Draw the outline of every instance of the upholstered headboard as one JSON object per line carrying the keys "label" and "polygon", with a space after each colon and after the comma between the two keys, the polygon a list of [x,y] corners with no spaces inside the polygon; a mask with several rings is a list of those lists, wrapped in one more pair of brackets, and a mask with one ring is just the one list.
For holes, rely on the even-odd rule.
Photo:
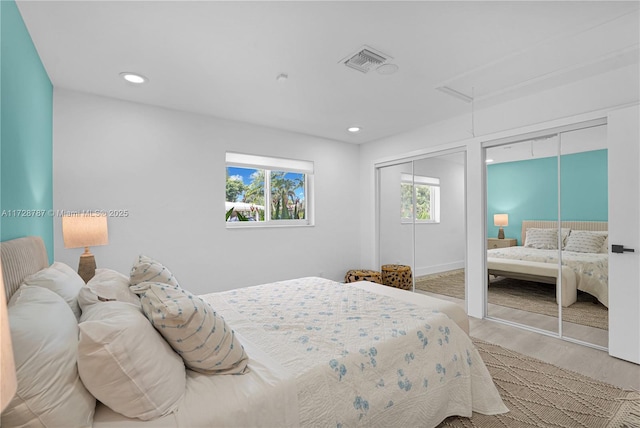
{"label": "upholstered headboard", "polygon": [[[561,228],[568,228],[574,230],[601,231],[608,231],[608,222],[596,221],[561,221]],[[558,221],[522,220],[521,239],[521,245],[524,245],[526,238],[526,232],[528,228],[557,228]]]}
{"label": "upholstered headboard", "polygon": [[2,267],[2,273],[5,289],[6,296],[8,301],[24,280],[24,278],[49,266],[47,252],[42,238],[35,236],[31,236],[7,241],[0,243],[0,252]]}

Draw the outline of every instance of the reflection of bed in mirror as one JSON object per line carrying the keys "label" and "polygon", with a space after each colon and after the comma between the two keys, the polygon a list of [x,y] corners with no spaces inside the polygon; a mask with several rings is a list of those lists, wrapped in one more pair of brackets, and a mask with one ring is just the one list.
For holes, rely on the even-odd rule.
{"label": "reflection of bed in mirror", "polygon": [[[608,308],[608,222],[590,221],[562,221],[561,225],[562,243],[562,283],[561,290],[557,290],[557,299],[565,308],[576,302],[578,290],[591,294]],[[557,221],[546,221],[524,220],[522,224],[521,246],[494,249],[488,250],[487,266],[489,275],[553,284],[558,284],[558,256]]]}

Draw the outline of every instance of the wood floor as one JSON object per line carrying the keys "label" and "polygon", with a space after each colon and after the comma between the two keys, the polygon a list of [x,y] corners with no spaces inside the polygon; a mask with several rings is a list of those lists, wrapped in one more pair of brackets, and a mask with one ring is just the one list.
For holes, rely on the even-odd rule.
{"label": "wood floor", "polygon": [[[607,352],[527,330],[486,319],[479,319],[470,317],[470,335],[474,337],[539,359],[565,369],[574,371],[621,388],[640,391],[640,366],[632,363],[609,356]],[[464,300],[418,291],[432,296],[456,302],[464,307]]]}

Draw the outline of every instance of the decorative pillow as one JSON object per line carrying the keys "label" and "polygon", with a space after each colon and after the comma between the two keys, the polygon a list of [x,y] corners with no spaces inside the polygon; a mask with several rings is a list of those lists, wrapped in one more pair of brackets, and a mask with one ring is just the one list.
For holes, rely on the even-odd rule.
{"label": "decorative pillow", "polygon": [[180,358],[154,329],[137,306],[123,302],[101,302],[89,307],[82,317],[80,325],[80,336],[78,350],[78,371],[85,386],[96,398],[116,412],[128,417],[150,420],[160,417],[174,411],[185,393],[186,375],[184,364]]}
{"label": "decorative pillow", "polygon": [[609,250],[609,247],[608,234],[605,239],[601,248],[600,253],[608,254]]}
{"label": "decorative pillow", "polygon": [[65,301],[57,294],[47,288],[22,285],[13,295],[8,305],[8,314],[17,375],[18,390],[15,396],[1,416],[0,425],[4,426],[55,427],[92,427],[95,408],[95,399],[87,390],[79,378],[76,361],[78,346],[78,326],[76,318]]}
{"label": "decorative pillow", "polygon": [[571,229],[569,228],[561,228],[562,246],[563,250],[564,248],[567,240],[569,235],[570,235]]}
{"label": "decorative pillow", "polygon": [[95,275],[80,291],[78,295],[78,303],[83,312],[91,305],[103,301],[119,301],[133,304],[140,308],[140,301],[138,296],[130,291],[129,286],[129,277],[110,269],[97,269]]}
{"label": "decorative pillow", "polygon": [[607,237],[607,236],[601,232],[573,230],[569,236],[565,247],[565,251],[569,251],[585,253],[600,253]]}
{"label": "decorative pillow", "polygon": [[525,242],[524,246],[529,248],[544,249],[558,249],[557,234],[557,229],[532,228],[528,228],[526,232]]}
{"label": "decorative pillow", "polygon": [[135,286],[131,285],[131,290],[140,296],[143,311],[152,324],[183,359],[187,367],[195,371],[206,374],[242,374],[246,372],[248,359],[243,347],[222,317],[218,315],[208,303],[177,285],[172,285],[156,282],[144,282]]}
{"label": "decorative pillow", "polygon": [[130,275],[130,284],[134,286],[143,282],[159,282],[175,286],[179,285],[177,280],[168,268],[155,260],[141,254],[131,270]]}
{"label": "decorative pillow", "polygon": [[60,262],[54,262],[51,266],[25,278],[24,283],[29,286],[38,286],[47,288],[62,297],[68,304],[76,317],[76,320],[80,318],[81,312],[77,299],[79,291],[85,284],[83,279],[79,276],[77,272],[67,265]]}

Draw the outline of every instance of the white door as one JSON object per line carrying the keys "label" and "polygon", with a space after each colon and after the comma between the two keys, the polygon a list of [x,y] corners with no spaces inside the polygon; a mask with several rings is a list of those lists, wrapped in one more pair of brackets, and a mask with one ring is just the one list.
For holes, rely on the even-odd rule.
{"label": "white door", "polygon": [[[611,112],[608,119],[609,215],[608,213],[609,240],[609,352],[612,356],[640,364],[640,171],[640,108],[636,106]],[[622,245],[626,251],[619,253],[612,251],[612,245]]]}

